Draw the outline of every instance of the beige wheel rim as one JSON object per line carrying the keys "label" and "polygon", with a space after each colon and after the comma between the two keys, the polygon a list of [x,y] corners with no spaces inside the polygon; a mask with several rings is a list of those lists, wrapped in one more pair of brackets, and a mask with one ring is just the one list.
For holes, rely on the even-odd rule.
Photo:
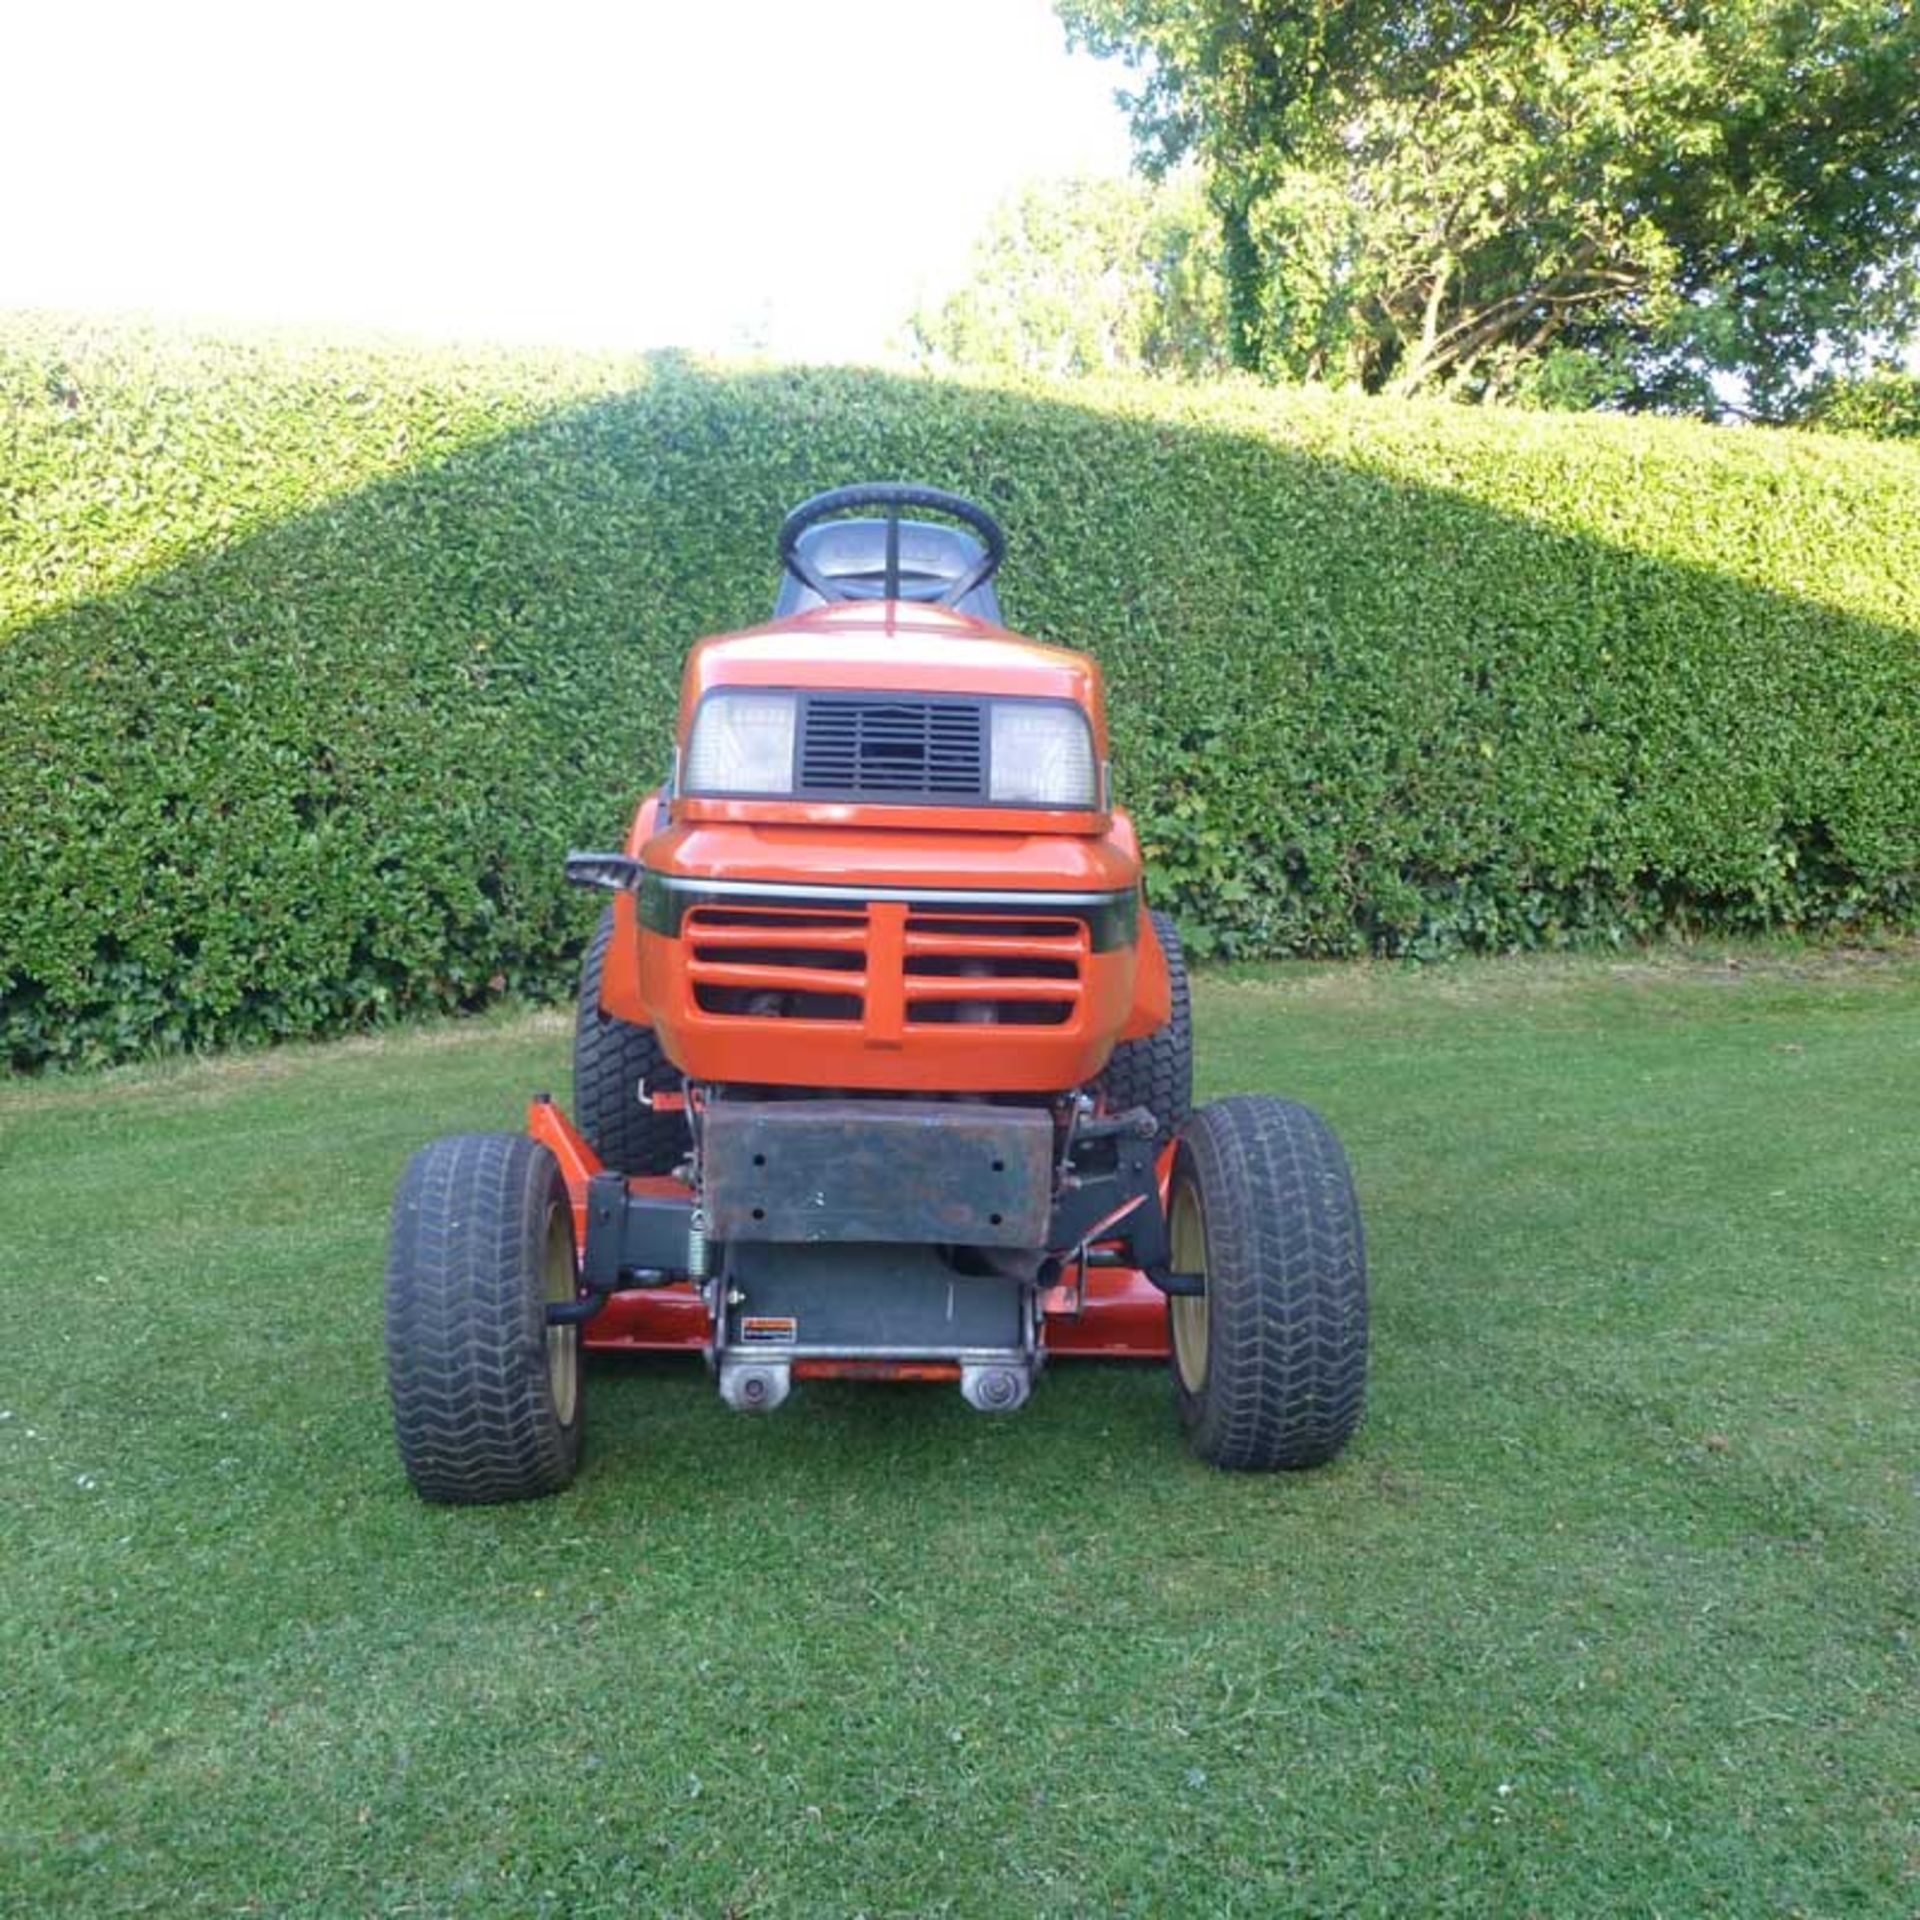
{"label": "beige wheel rim", "polygon": [[[1208,1297],[1204,1291],[1199,1296],[1175,1295],[1170,1299],[1172,1342],[1177,1373],[1186,1392],[1197,1395],[1204,1388],[1207,1372],[1209,1337]],[[1204,1221],[1197,1192],[1190,1182],[1182,1182],[1175,1187],[1169,1224],[1173,1271],[1199,1275],[1204,1283],[1207,1273]]]}
{"label": "beige wheel rim", "polygon": [[[562,1426],[570,1426],[575,1418],[578,1398],[579,1342],[577,1325],[548,1325],[544,1331],[550,1388],[556,1418]],[[545,1300],[567,1304],[576,1298],[577,1282],[568,1217],[558,1205],[548,1208],[544,1258]]]}

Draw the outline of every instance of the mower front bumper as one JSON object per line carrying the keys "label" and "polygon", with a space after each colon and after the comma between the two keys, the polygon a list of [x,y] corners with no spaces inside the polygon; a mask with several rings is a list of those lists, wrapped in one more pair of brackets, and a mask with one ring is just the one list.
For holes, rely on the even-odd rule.
{"label": "mower front bumper", "polygon": [[1138,856],[1129,832],[1073,834],[675,822],[627,854],[571,854],[569,878],[614,893],[614,929],[601,996],[609,1010],[653,1026],[667,1055],[693,1082],[853,1091],[1046,1094],[1089,1084],[1104,1067],[1117,1034],[1149,1030],[1166,1016],[1164,970],[1141,908]]}

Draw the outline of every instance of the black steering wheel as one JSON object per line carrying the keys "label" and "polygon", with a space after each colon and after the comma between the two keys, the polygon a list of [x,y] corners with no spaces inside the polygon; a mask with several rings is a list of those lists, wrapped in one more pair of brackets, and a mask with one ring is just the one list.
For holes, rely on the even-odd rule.
{"label": "black steering wheel", "polygon": [[778,553],[782,567],[828,604],[859,598],[816,571],[798,552],[799,537],[816,523],[856,509],[882,507],[887,517],[884,599],[898,600],[900,583],[900,522],[904,510],[931,510],[961,521],[980,536],[986,550],[979,561],[945,589],[931,604],[953,606],[995,575],[1004,557],[1007,541],[998,523],[983,508],[956,494],[929,487],[896,483],[868,483],[834,489],[814,496],[792,510],[779,530]]}

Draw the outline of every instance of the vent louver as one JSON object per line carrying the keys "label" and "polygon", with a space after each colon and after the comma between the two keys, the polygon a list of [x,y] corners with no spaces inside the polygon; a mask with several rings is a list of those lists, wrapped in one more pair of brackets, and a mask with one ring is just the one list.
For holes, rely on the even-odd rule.
{"label": "vent louver", "polygon": [[814,695],[805,701],[799,761],[800,790],[803,795],[881,799],[983,800],[986,796],[985,714],[982,704],[968,701],[901,700]]}

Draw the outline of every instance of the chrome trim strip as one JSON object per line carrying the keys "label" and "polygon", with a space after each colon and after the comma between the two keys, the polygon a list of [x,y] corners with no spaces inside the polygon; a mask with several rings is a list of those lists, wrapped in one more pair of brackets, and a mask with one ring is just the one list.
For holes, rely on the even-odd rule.
{"label": "chrome trim strip", "polygon": [[948,905],[1006,905],[1025,910],[1048,903],[1062,907],[1109,908],[1131,897],[1132,889],[1080,892],[1037,890],[957,889],[864,886],[790,882],[708,880],[689,876],[670,876],[646,868],[641,884],[655,883],[671,892],[721,894],[743,898],[787,898],[865,903],[874,901]]}
{"label": "chrome trim strip", "polygon": [[1072,891],[931,888],[716,879],[665,874],[642,867],[635,883],[640,921],[652,931],[678,938],[681,920],[689,907],[736,900],[795,905],[864,905],[881,902],[936,908],[989,908],[1039,918],[1061,913],[1085,915],[1093,948],[1096,953],[1133,942],[1138,929],[1138,890]]}

